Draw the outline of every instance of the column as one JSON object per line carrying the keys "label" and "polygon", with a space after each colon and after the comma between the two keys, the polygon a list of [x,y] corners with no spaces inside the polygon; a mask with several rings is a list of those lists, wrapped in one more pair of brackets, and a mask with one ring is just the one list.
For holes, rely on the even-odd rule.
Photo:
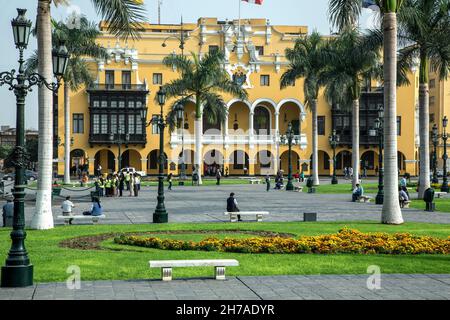
{"label": "column", "polygon": [[254,113],[252,110],[249,114],[249,138],[250,144],[253,144],[254,134]]}
{"label": "column", "polygon": [[142,158],[140,159],[141,161],[141,170],[147,173],[148,173],[147,170],[147,158]]}
{"label": "column", "polygon": [[274,174],[278,174],[277,173],[279,169],[280,157],[279,135],[279,112],[275,112],[275,131],[274,136],[275,142],[276,152],[274,160],[275,161],[274,166]]}
{"label": "column", "polygon": [[89,172],[89,176],[94,176],[95,174],[95,158],[89,158],[88,160]]}

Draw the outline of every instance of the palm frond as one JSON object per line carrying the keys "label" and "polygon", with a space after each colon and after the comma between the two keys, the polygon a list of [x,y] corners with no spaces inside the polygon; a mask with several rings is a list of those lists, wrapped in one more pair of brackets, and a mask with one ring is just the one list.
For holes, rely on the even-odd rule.
{"label": "palm frond", "polygon": [[329,10],[328,8],[329,21],[333,28],[336,28],[339,32],[349,27],[354,27],[357,25],[358,19],[361,13],[362,7],[362,0],[329,0]]}

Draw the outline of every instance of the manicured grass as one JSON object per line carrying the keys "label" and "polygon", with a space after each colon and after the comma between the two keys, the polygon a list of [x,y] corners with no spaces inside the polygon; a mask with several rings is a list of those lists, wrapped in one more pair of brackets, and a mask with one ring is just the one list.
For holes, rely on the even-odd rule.
{"label": "manicured grass", "polygon": [[[349,182],[344,184],[340,184],[334,185],[329,184],[316,186],[316,193],[325,194],[347,194],[351,195],[352,191],[352,186]],[[364,193],[369,194],[376,194],[378,191],[378,184],[376,183],[370,183],[364,184],[365,183],[362,184],[364,191]],[[308,192],[308,188],[304,187],[302,192]]]}
{"label": "manicured grass", "polygon": [[[300,254],[245,254],[214,252],[184,251],[169,251],[116,245],[110,238],[101,244],[106,250],[82,250],[59,247],[59,243],[63,240],[75,237],[114,232],[137,232],[163,230],[228,230],[232,229],[251,230],[262,230],[295,234],[295,236],[334,233],[345,226],[365,232],[408,232],[419,235],[427,235],[445,238],[450,235],[450,225],[411,223],[398,226],[381,225],[375,222],[329,222],[307,223],[292,222],[286,223],[267,223],[244,223],[238,224],[224,223],[204,224],[124,225],[66,226],[44,231],[29,230],[26,242],[31,261],[35,267],[35,282],[65,281],[68,276],[66,269],[72,265],[78,265],[81,269],[81,280],[120,279],[159,279],[160,269],[149,269],[148,261],[154,259],[192,259],[215,258],[233,258],[240,261],[240,266],[226,270],[228,275],[335,274],[365,274],[369,265],[379,265],[383,273],[450,273],[450,256],[440,255],[393,256],[385,255],[352,255],[348,254],[330,255]],[[174,270],[174,277],[189,277],[212,276],[213,272],[212,268],[179,268]],[[0,234],[0,258],[3,262],[10,247],[9,233],[11,229],[1,229]],[[164,235],[166,237],[197,240],[212,236],[213,234],[185,235]],[[217,237],[231,236],[228,232]],[[243,234],[232,236],[243,237]]]}
{"label": "manicured grass", "polygon": [[[450,198],[435,198],[434,200],[437,213],[438,212],[445,212],[450,213]],[[411,204],[410,205],[411,208],[422,209],[420,210],[425,210],[425,203],[423,200],[413,199]]]}

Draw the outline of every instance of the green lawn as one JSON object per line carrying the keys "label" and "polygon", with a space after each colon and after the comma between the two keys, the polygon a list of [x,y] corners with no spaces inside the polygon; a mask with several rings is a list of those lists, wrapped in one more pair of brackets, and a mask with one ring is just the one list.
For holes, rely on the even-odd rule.
{"label": "green lawn", "polygon": [[[436,210],[436,211],[441,212],[445,212],[449,213],[450,211],[450,198],[436,198],[434,199]],[[423,200],[413,199],[411,204],[410,205],[411,208],[413,208],[425,210],[425,203]]]}
{"label": "green lawn", "polygon": [[[81,280],[108,279],[159,279],[160,269],[148,269],[148,261],[152,259],[191,259],[214,258],[234,258],[240,261],[240,267],[230,268],[226,274],[233,275],[334,274],[365,274],[369,265],[379,265],[383,273],[450,273],[450,256],[440,255],[393,256],[385,255],[352,255],[348,254],[330,255],[298,254],[245,254],[214,252],[186,251],[166,251],[153,249],[123,246],[114,244],[111,238],[102,243],[104,250],[86,250],[63,248],[58,245],[63,240],[75,237],[114,232],[135,232],[163,230],[228,230],[232,229],[251,230],[262,230],[295,234],[295,236],[334,233],[345,226],[365,232],[409,232],[419,235],[429,235],[444,238],[450,236],[450,225],[425,224],[421,223],[409,223],[399,226],[382,225],[375,222],[330,222],[308,223],[291,222],[287,223],[246,223],[238,224],[222,223],[208,224],[122,225],[66,226],[44,231],[29,230],[26,242],[27,249],[35,269],[35,282],[63,281],[67,278],[66,269],[71,265],[78,265],[81,269]],[[174,277],[212,276],[213,272],[212,268],[179,268],[174,270]],[[10,246],[9,229],[1,229],[0,234],[0,258],[3,263]],[[159,237],[199,240],[214,234],[188,235],[155,235]],[[231,236],[241,237],[250,235],[232,235],[226,232],[217,235],[218,237]]]}
{"label": "green lawn", "polygon": [[[344,184],[340,184],[334,185],[329,184],[316,186],[316,193],[325,194],[347,194],[351,195],[352,191],[352,186],[349,182]],[[376,183],[369,183],[365,184],[363,183],[362,185],[364,189],[364,193],[369,194],[376,194],[378,191],[378,184]],[[304,187],[306,188],[303,188],[303,192],[308,192],[308,188]]]}

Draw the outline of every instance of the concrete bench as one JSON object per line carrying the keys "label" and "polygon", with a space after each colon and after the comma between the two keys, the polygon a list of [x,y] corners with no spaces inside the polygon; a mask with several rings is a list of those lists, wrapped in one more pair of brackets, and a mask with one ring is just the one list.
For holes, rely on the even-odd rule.
{"label": "concrete bench", "polygon": [[101,219],[103,219],[107,217],[104,215],[96,216],[86,215],[82,215],[64,216],[61,215],[56,217],[59,220],[64,220],[65,225],[69,224],[70,220],[74,220],[72,221],[78,220],[83,221],[87,221],[91,220],[93,224],[99,223],[97,222]]}
{"label": "concrete bench", "polygon": [[411,201],[409,200],[407,201],[403,201],[403,204],[401,201],[401,207],[404,208],[409,208],[409,207],[411,203]]}
{"label": "concrete bench", "polygon": [[438,198],[442,198],[449,193],[445,192],[435,192],[436,197]]}
{"label": "concrete bench", "polygon": [[163,281],[172,281],[172,267],[206,267],[211,266],[215,267],[215,280],[225,280],[225,267],[239,266],[239,261],[232,259],[206,259],[204,260],[159,260],[149,261],[150,268],[161,268],[161,277]]}
{"label": "concrete bench", "polygon": [[257,223],[262,221],[262,216],[264,215],[268,215],[269,213],[270,212],[262,211],[244,211],[242,212],[224,212],[224,215],[229,215],[230,219],[230,222],[236,222],[237,220],[237,215],[243,216],[244,215],[252,215],[256,216]]}
{"label": "concrete bench", "polygon": [[359,197],[358,197],[357,201],[359,202],[370,203],[371,200],[373,200],[373,198],[368,196],[363,195]]}
{"label": "concrete bench", "polygon": [[249,184],[260,184],[261,183],[261,179],[250,179],[249,182]]}
{"label": "concrete bench", "polygon": [[301,192],[302,192],[303,188],[304,187],[299,184],[294,183],[293,185],[294,187],[294,191]]}

